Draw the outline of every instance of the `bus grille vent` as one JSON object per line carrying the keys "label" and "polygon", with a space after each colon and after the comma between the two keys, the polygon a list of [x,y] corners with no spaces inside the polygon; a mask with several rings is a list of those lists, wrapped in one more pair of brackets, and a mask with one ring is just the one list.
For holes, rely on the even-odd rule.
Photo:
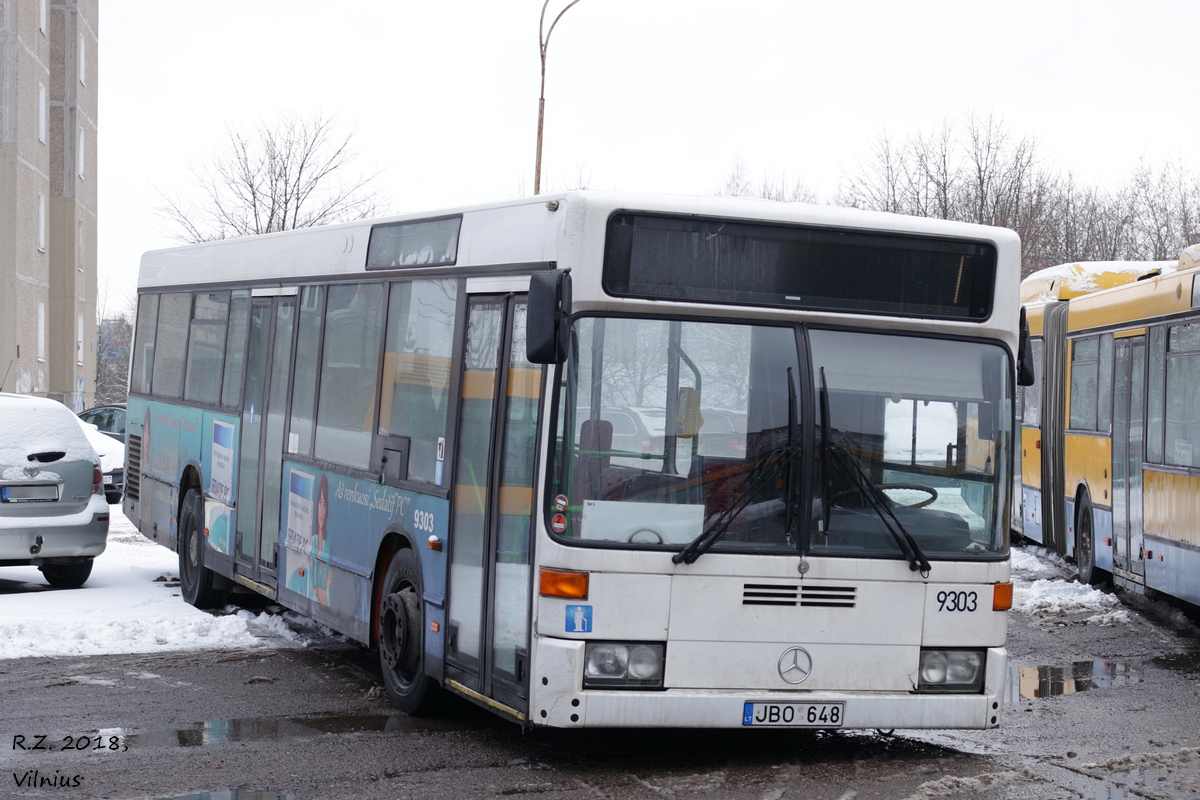
{"label": "bus grille vent", "polygon": [[798,601],[798,586],[792,585],[751,584],[747,582],[744,586],[743,599],[743,605],[780,606],[796,606]]}
{"label": "bus grille vent", "polygon": [[856,588],[851,586],[837,586],[803,585],[800,591],[800,606],[805,607],[833,607],[854,608],[856,603]]}
{"label": "bus grille vent", "polygon": [[125,494],[136,502],[140,499],[140,475],[141,445],[142,441],[141,436],[127,435],[125,479],[126,477]]}

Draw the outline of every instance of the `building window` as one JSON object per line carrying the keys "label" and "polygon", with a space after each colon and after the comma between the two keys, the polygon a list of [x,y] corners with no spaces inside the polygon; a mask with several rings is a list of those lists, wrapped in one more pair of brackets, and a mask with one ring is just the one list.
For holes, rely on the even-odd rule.
{"label": "building window", "polygon": [[86,85],[86,42],[84,32],[80,31],[78,35],[78,63],[77,67],[80,84]]}
{"label": "building window", "polygon": [[78,314],[77,319],[77,365],[82,367],[84,363],[83,358],[84,324],[83,316]]}
{"label": "building window", "polygon": [[45,194],[38,192],[38,228],[37,249],[44,253],[46,249],[46,199]]}
{"label": "building window", "polygon": [[47,0],[39,0],[38,7],[38,27],[40,32],[44,35],[46,34],[47,22]]}
{"label": "building window", "polygon": [[78,176],[82,179],[85,174],[85,133],[83,127],[78,127],[77,150],[77,154]]}
{"label": "building window", "polygon": [[44,83],[39,82],[39,97],[38,120],[38,137],[40,142],[45,144],[47,136],[47,90]]}

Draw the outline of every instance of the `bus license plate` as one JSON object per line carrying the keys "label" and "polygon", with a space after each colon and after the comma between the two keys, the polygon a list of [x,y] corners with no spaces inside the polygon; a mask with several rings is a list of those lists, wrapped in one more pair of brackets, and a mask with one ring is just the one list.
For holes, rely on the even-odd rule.
{"label": "bus license plate", "polygon": [[743,725],[752,726],[781,726],[831,728],[843,726],[844,716],[844,703],[782,703],[746,702],[744,706]]}

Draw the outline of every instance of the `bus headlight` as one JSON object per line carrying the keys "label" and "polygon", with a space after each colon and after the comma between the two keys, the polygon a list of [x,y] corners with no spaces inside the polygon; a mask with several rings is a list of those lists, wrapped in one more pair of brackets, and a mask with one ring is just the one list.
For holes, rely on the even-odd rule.
{"label": "bus headlight", "polygon": [[588,642],[585,646],[585,660],[583,684],[584,688],[661,688],[663,684],[665,646],[661,643]]}
{"label": "bus headlight", "polygon": [[985,652],[978,650],[922,649],[920,654],[918,691],[947,691],[976,692],[981,690],[984,676]]}

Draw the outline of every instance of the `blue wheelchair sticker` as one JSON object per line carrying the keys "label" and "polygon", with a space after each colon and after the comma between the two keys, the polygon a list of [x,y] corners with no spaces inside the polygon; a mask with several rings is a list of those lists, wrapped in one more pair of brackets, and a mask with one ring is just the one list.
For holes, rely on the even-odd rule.
{"label": "blue wheelchair sticker", "polygon": [[593,607],[590,605],[566,605],[566,612],[565,631],[569,633],[588,633],[592,631],[592,617]]}

